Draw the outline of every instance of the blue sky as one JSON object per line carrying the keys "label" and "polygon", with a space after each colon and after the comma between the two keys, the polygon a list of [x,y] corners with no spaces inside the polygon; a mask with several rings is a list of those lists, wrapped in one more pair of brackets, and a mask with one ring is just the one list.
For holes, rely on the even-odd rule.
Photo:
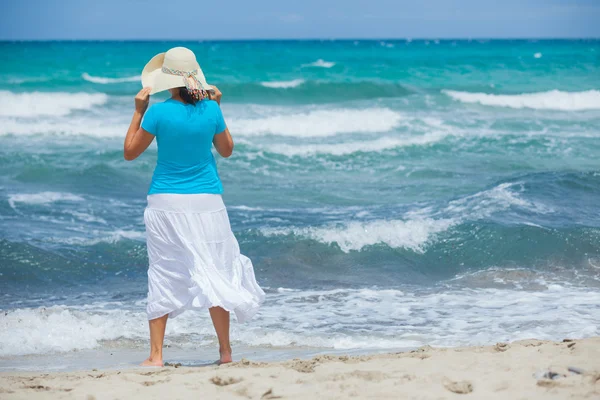
{"label": "blue sky", "polygon": [[600,0],[408,0],[220,0],[214,1],[186,0],[0,0],[0,40],[99,39],[194,39],[369,38],[497,38],[600,37]]}

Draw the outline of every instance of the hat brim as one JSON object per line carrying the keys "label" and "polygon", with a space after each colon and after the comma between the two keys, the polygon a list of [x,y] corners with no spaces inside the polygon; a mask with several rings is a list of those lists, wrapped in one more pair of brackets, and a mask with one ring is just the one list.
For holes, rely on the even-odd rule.
{"label": "hat brim", "polygon": [[[173,75],[162,72],[162,68],[165,56],[165,53],[160,53],[155,56],[147,63],[142,72],[141,77],[143,87],[151,87],[151,95],[170,89],[185,86],[185,82],[183,76]],[[198,80],[205,90],[209,90],[213,87],[207,83],[199,65],[198,66],[199,73],[197,76]]]}

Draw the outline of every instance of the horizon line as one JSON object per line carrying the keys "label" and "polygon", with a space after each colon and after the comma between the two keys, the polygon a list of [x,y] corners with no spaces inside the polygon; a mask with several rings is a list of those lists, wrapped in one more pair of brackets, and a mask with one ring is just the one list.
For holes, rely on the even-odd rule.
{"label": "horizon line", "polygon": [[171,42],[175,41],[190,42],[241,42],[264,41],[318,41],[322,42],[333,41],[383,41],[387,40],[394,41],[476,41],[493,41],[512,40],[516,41],[523,40],[549,41],[554,40],[600,40],[600,36],[595,37],[590,37],[443,37],[392,37],[370,38],[267,38],[216,38],[206,39],[178,38],[160,39],[156,38],[150,39],[137,38],[117,39],[113,38],[109,39],[75,38],[23,39],[14,39],[0,38],[0,42]]}

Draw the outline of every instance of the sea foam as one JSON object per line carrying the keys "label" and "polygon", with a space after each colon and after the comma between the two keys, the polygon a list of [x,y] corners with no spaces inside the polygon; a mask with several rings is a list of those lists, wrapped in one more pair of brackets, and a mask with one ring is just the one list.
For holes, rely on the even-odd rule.
{"label": "sea foam", "polygon": [[519,209],[540,214],[548,214],[554,212],[553,208],[521,198],[524,191],[523,185],[517,181],[513,183],[503,183],[492,188],[450,201],[445,207],[435,208],[428,206],[412,210],[394,219],[382,219],[366,221],[355,221],[349,220],[318,226],[299,226],[265,227],[258,229],[261,234],[268,237],[291,235],[316,241],[326,244],[338,246],[340,250],[347,253],[351,251],[361,251],[370,246],[382,244],[390,247],[411,250],[418,253],[424,253],[429,245],[435,242],[440,234],[465,222],[485,219],[511,208]]}
{"label": "sea foam", "polygon": [[301,85],[305,82],[303,79],[293,79],[295,80],[283,81],[272,81],[262,82],[261,85],[265,87],[272,88],[277,88],[286,89],[293,88],[297,87]]}
{"label": "sea foam", "polygon": [[331,68],[336,65],[335,62],[326,61],[322,59],[320,59],[308,64],[303,64],[302,67],[314,67],[327,68],[327,69]]}
{"label": "sea foam", "polygon": [[435,132],[435,133],[398,138],[394,137],[383,137],[375,140],[367,141],[358,141],[335,143],[297,145],[279,144],[272,144],[265,147],[265,150],[271,152],[291,157],[294,156],[331,155],[338,156],[352,154],[360,152],[380,152],[405,147],[430,145],[439,142],[449,135],[441,132]]}
{"label": "sea foam", "polygon": [[472,195],[463,197],[449,202],[446,208],[442,211],[441,215],[451,215],[465,219],[475,220],[487,218],[496,213],[512,208],[520,209],[539,214],[549,214],[555,211],[552,208],[542,204],[524,199],[520,196],[525,190],[522,182],[510,182],[500,184],[490,189],[485,190]]}
{"label": "sea foam", "polygon": [[141,76],[137,75],[137,76],[124,77],[120,78],[115,78],[101,77],[89,75],[87,72],[82,74],[83,79],[89,82],[100,84],[109,84],[129,82],[141,82]]}
{"label": "sea foam", "polygon": [[442,92],[456,100],[466,103],[476,103],[488,106],[494,106],[518,109],[526,108],[544,110],[578,111],[589,110],[596,110],[600,109],[600,91],[596,90],[591,90],[579,92],[566,92],[555,90],[545,92],[531,93],[515,95],[503,95],[480,93],[475,93],[447,90]]}
{"label": "sea foam", "polygon": [[81,135],[99,137],[121,137],[128,127],[127,123],[123,122],[112,123],[109,119],[68,117],[70,118],[65,118],[53,119],[49,118],[45,119],[41,118],[33,120],[22,121],[17,118],[7,118],[0,123],[0,135],[21,135],[52,134],[72,136],[77,136]]}
{"label": "sea foam", "polygon": [[248,136],[265,134],[286,136],[305,137],[321,137],[347,133],[363,133],[386,132],[396,127],[402,118],[401,114],[386,108],[378,108],[314,110],[302,113],[284,114],[249,119],[241,118],[231,118],[229,124],[236,134]]}
{"label": "sea foam", "polygon": [[294,235],[309,238],[324,243],[337,245],[344,252],[361,250],[365,247],[380,244],[385,244],[393,248],[404,248],[419,252],[423,252],[426,245],[437,234],[450,228],[456,221],[449,219],[443,219],[437,220],[426,218],[403,220],[379,220],[363,222],[356,221],[319,227],[296,228],[292,227],[280,228],[261,228],[260,232],[265,236],[286,235]]}
{"label": "sea foam", "polygon": [[52,242],[80,246],[92,246],[101,243],[106,243],[113,244],[125,239],[139,241],[145,240],[145,233],[141,231],[117,229],[115,230],[108,230],[88,229],[84,232],[86,236],[56,237],[47,239]]}
{"label": "sea foam", "polygon": [[139,338],[145,336],[147,329],[143,314],[123,311],[104,311],[92,313],[73,308],[60,306],[32,309],[20,309],[4,314],[0,328],[0,356],[4,356],[45,353],[89,349],[97,347],[100,340],[113,340],[119,338]]}
{"label": "sea foam", "polygon": [[[268,290],[269,302],[265,303],[254,321],[244,326],[232,325],[231,339],[236,345],[309,347],[325,349],[387,349],[417,347],[426,344],[441,346],[484,345],[533,337],[550,340],[595,336],[599,334],[600,321],[597,310],[600,305],[600,292],[592,290],[551,283],[545,289],[524,291],[502,288],[449,288],[443,291],[414,292],[410,289],[348,288],[305,290]],[[0,326],[0,356],[39,354],[97,348],[107,342],[111,349],[132,345],[145,346],[148,336],[144,300],[110,304],[96,303],[79,306],[58,306],[28,309],[4,310]],[[187,349],[212,348],[216,345],[213,330],[208,313],[188,311],[169,323],[168,338],[172,346]],[[367,320],[369,324],[356,323]]]}
{"label": "sea foam", "polygon": [[8,202],[13,209],[15,208],[18,203],[32,205],[49,204],[61,201],[76,202],[85,201],[82,197],[71,193],[51,192],[39,192],[41,193],[25,194],[13,194],[8,196]]}
{"label": "sea foam", "polygon": [[25,117],[48,116],[65,116],[76,110],[87,110],[97,106],[105,104],[108,100],[108,95],[101,93],[77,93],[55,92],[39,92],[15,93],[8,91],[0,91],[0,116],[7,117]]}
{"label": "sea foam", "polygon": [[[385,107],[374,107],[361,109],[345,108],[299,111],[294,107],[261,107],[257,108],[258,112],[252,118],[236,117],[239,107],[235,107],[227,113],[228,126],[239,136],[276,135],[294,137],[323,137],[351,133],[374,133],[390,131],[400,124],[405,118],[402,114]],[[43,118],[23,120],[14,116],[4,119],[0,124],[0,135],[23,135],[40,134],[83,135],[101,137],[121,137],[127,129],[128,123],[123,116],[108,113],[101,118],[94,116],[70,116],[66,118]],[[21,110],[15,114],[29,114],[29,116],[38,116],[33,111]],[[63,108],[61,112],[55,115],[66,116]],[[302,151],[309,153],[313,150],[307,149]]]}

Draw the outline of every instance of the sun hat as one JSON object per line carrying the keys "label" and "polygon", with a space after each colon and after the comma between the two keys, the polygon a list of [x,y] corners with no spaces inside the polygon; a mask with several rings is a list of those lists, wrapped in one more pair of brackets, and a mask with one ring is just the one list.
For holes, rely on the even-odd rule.
{"label": "sun hat", "polygon": [[212,90],[211,86],[207,84],[205,77],[199,65],[193,52],[185,47],[175,47],[166,52],[155,55],[145,66],[142,72],[141,77],[143,87],[152,87],[150,95],[166,90],[179,87],[185,87],[192,91],[196,90],[207,91]]}

